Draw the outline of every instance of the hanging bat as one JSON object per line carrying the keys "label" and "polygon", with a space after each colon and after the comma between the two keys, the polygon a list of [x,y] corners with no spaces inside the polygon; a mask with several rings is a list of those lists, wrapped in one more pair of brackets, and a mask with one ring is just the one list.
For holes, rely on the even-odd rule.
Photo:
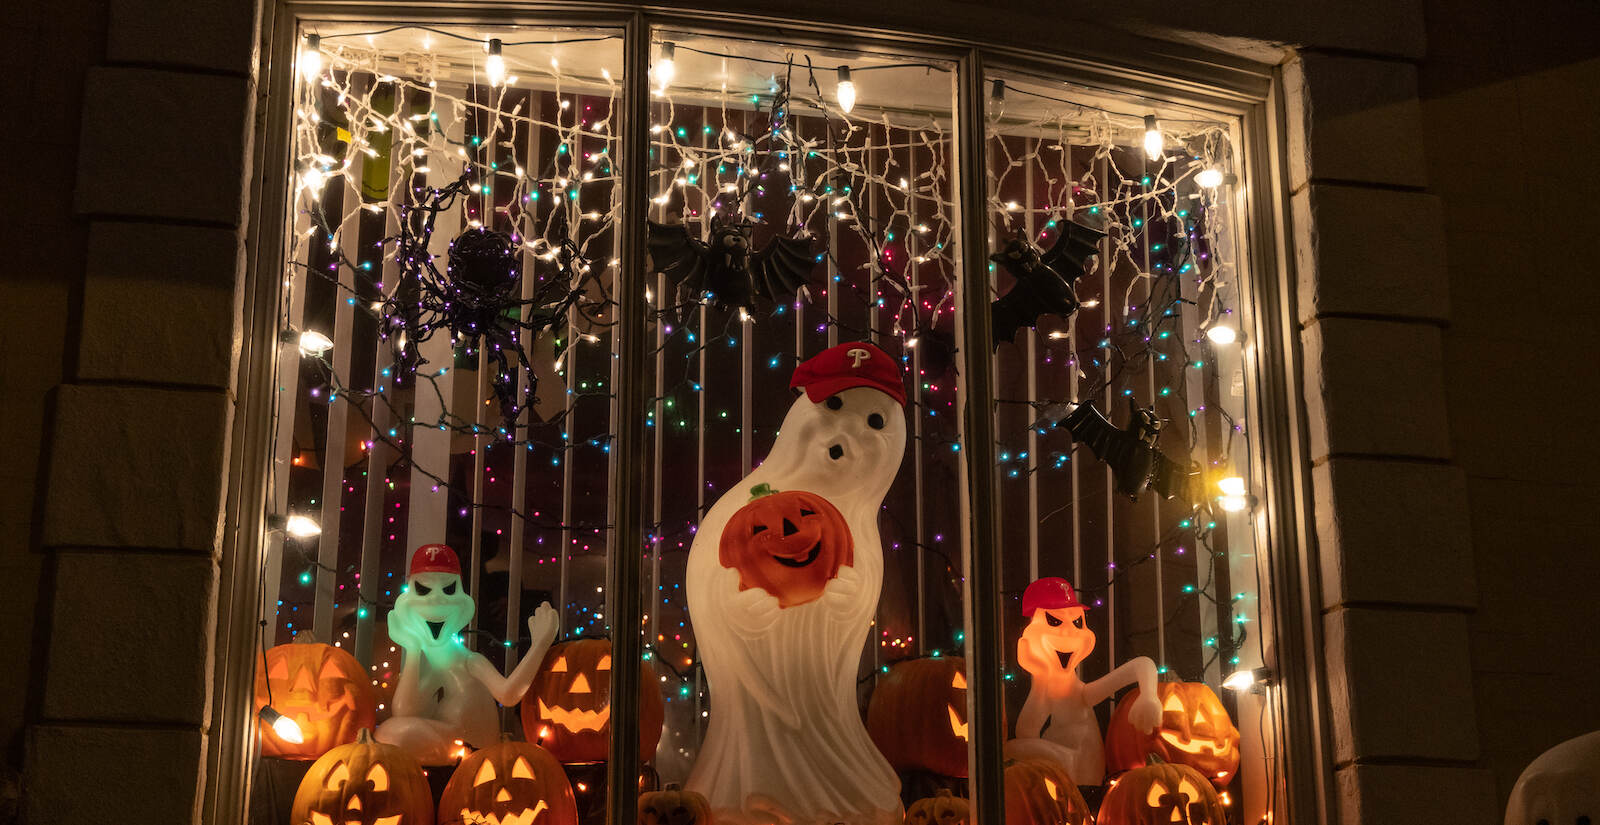
{"label": "hanging bat", "polygon": [[759,251],[751,252],[751,223],[713,221],[709,242],[700,241],[684,224],[664,224],[648,221],[648,246],[652,270],[663,273],[698,300],[724,309],[729,307],[752,308],[756,297],[780,302],[808,285],[809,276],[817,262],[809,238],[774,237],[768,245]]}
{"label": "hanging bat", "polygon": [[1126,429],[1115,428],[1090,402],[1081,403],[1055,425],[1066,427],[1074,440],[1089,446],[1098,458],[1111,467],[1117,490],[1135,501],[1149,487],[1166,499],[1171,499],[1181,492],[1188,492],[1190,480],[1200,471],[1193,463],[1183,465],[1168,458],[1156,448],[1162,424],[1152,408],[1140,408],[1129,397],[1130,421]]}
{"label": "hanging bat", "polygon": [[1041,315],[1052,314],[1064,318],[1076,311],[1080,304],[1075,292],[1075,283],[1085,272],[1086,261],[1098,251],[1098,241],[1106,236],[1104,232],[1070,221],[1063,221],[1055,242],[1049,251],[1042,252],[1022,236],[1010,240],[1002,251],[990,256],[990,260],[1002,265],[1017,280],[1012,290],[991,304],[993,338],[996,348],[1001,341],[1013,341],[1017,330],[1022,327],[1035,328]]}

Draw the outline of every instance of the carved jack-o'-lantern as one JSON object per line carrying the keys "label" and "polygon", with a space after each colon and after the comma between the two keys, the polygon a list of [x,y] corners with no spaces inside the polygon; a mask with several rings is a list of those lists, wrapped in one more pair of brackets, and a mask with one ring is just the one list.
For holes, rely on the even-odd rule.
{"label": "carved jack-o'-lantern", "polygon": [[1105,745],[1108,771],[1113,775],[1145,764],[1152,753],[1164,761],[1193,767],[1218,787],[1226,787],[1238,770],[1240,734],[1216,694],[1205,683],[1159,683],[1157,692],[1162,706],[1162,721],[1149,735],[1140,734],[1128,721],[1129,709],[1140,693],[1138,687],[1125,695],[1119,703],[1108,726]]}
{"label": "carved jack-o'-lantern", "polygon": [[968,775],[967,750],[968,731],[965,662],[961,656],[907,659],[894,665],[878,681],[869,705],[867,723],[869,735],[891,765],[900,770],[925,770],[947,776],[962,778]]}
{"label": "carved jack-o'-lantern", "polygon": [[[543,745],[562,763],[601,762],[608,759],[611,712],[610,696],[612,659],[610,641],[605,639],[577,639],[553,645],[546,654],[537,675],[521,703],[521,718],[526,739]],[[659,692],[649,688],[650,681],[646,679],[640,697],[639,717],[641,758],[647,759],[655,752],[664,719],[664,708]]]}
{"label": "carved jack-o'-lantern", "polygon": [[1082,825],[1095,822],[1087,804],[1063,766],[1055,762],[1039,759],[1007,760],[1004,774],[1006,825]]}
{"label": "carved jack-o'-lantern", "polygon": [[940,789],[936,796],[919,800],[907,809],[904,821],[905,825],[969,825],[971,821],[969,801],[963,798],[953,796],[949,789]]}
{"label": "carved jack-o'-lantern", "polygon": [[308,825],[434,825],[433,797],[420,764],[403,749],[371,740],[368,730],[361,730],[355,743],[335,747],[312,764],[297,790],[292,807],[291,822]]}
{"label": "carved jack-o'-lantern", "polygon": [[1123,773],[1107,792],[1099,811],[1099,825],[1224,825],[1227,821],[1224,807],[1214,787],[1195,770],[1185,765],[1157,762]]}
{"label": "carved jack-o'-lantern", "polygon": [[336,746],[354,742],[359,730],[376,725],[376,700],[373,688],[362,667],[352,655],[340,648],[312,641],[309,635],[302,634],[294,643],[276,646],[266,652],[263,666],[256,674],[254,694],[256,712],[268,704],[269,686],[272,706],[281,714],[294,720],[302,733],[303,741],[297,744],[284,740],[268,725],[261,725],[262,754],[266,756],[305,760],[316,759]]}
{"label": "carved jack-o'-lantern", "polygon": [[723,531],[718,551],[721,566],[740,571],[740,589],[762,588],[777,598],[784,609],[819,599],[827,583],[836,576],[840,567],[854,565],[853,536],[840,511],[826,499],[813,493],[795,490],[779,492],[764,484],[752,488],[752,499],[732,515]]}
{"label": "carved jack-o'-lantern", "polygon": [[438,819],[442,825],[573,825],[577,822],[577,811],[573,791],[560,763],[545,749],[531,743],[506,741],[472,753],[457,766],[440,799]]}
{"label": "carved jack-o'-lantern", "polygon": [[714,825],[713,815],[707,800],[702,794],[673,787],[663,790],[643,793],[639,795],[637,825]]}

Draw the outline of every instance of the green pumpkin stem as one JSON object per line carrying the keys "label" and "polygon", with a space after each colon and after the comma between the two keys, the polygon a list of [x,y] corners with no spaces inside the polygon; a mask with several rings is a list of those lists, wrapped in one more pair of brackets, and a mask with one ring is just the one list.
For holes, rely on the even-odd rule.
{"label": "green pumpkin stem", "polygon": [[774,495],[780,492],[772,487],[770,483],[763,483],[750,487],[751,495],[750,501],[754,501],[762,497]]}

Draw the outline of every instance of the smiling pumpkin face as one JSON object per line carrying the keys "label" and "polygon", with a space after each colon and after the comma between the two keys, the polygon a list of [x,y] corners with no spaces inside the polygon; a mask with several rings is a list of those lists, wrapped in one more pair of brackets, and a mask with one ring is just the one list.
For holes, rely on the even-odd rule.
{"label": "smiling pumpkin face", "polygon": [[369,731],[361,730],[355,743],[335,747],[311,765],[296,792],[291,813],[291,821],[308,825],[434,825],[433,797],[420,764],[403,749],[371,740]]}
{"label": "smiling pumpkin face", "polygon": [[955,655],[909,659],[896,663],[877,682],[868,708],[867,727],[872,740],[894,768],[902,770],[925,770],[941,775],[962,778],[968,776],[967,742],[969,733],[967,684],[964,659]]}
{"label": "smiling pumpkin face", "polygon": [[[522,699],[521,714],[526,739],[544,746],[562,763],[604,762],[608,757],[612,708],[610,698],[612,660],[610,642],[606,639],[576,639],[554,645],[549,649],[529,690]],[[647,757],[655,752],[664,718],[664,708],[658,690],[645,689],[640,694],[640,752]]]}
{"label": "smiling pumpkin face", "polygon": [[756,486],[751,501],[733,514],[722,533],[719,545],[719,561],[722,566],[740,571],[740,589],[761,588],[777,598],[782,609],[815,601],[841,567],[854,565],[852,533],[839,510],[824,497],[806,491],[774,491],[767,485]]}
{"label": "smiling pumpkin face", "polygon": [[1227,825],[1227,818],[1224,804],[1215,789],[1193,769],[1185,765],[1157,763],[1135,769],[1124,774],[1111,786],[1101,804],[1098,821],[1102,825]]}
{"label": "smiling pumpkin face", "polygon": [[456,769],[439,800],[439,819],[442,824],[471,823],[478,825],[577,825],[577,811],[573,791],[559,761],[544,749],[531,743],[507,741],[472,753]]}
{"label": "smiling pumpkin face", "polygon": [[1204,683],[1169,682],[1158,684],[1158,694],[1163,710],[1161,723],[1147,736],[1136,731],[1128,720],[1130,709],[1139,692],[1138,688],[1128,692],[1120,701],[1108,726],[1105,746],[1108,770],[1114,774],[1145,765],[1153,753],[1162,761],[1192,767],[1218,787],[1225,787],[1237,772],[1240,760],[1238,747],[1240,734],[1217,695]]}
{"label": "smiling pumpkin face", "polygon": [[271,700],[275,710],[297,722],[303,736],[302,743],[291,743],[278,736],[271,726],[263,725],[260,730],[263,755],[302,760],[317,759],[333,747],[354,742],[360,729],[376,727],[376,700],[373,688],[356,659],[343,649],[311,641],[309,635],[304,635],[292,643],[273,647],[265,653],[263,669],[258,670],[255,683],[255,708],[257,712]]}

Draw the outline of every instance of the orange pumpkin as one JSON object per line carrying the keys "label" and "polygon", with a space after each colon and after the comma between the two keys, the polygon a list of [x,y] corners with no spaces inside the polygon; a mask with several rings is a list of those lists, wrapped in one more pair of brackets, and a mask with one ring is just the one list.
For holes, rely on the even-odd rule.
{"label": "orange pumpkin", "polygon": [[[577,639],[552,645],[546,654],[539,671],[521,703],[521,719],[526,738],[545,747],[562,763],[604,762],[608,759],[612,709],[610,701],[611,642],[606,639]],[[639,711],[641,760],[647,760],[654,754],[664,721],[664,709],[660,693],[651,687],[652,679],[642,679]]]}
{"label": "orange pumpkin", "polygon": [[307,825],[434,825],[433,797],[421,766],[416,759],[400,748],[372,740],[369,731],[362,729],[354,743],[333,748],[312,764],[299,786],[293,802],[291,822]]}
{"label": "orange pumpkin", "polygon": [[907,808],[904,821],[905,825],[971,825],[970,803],[964,798],[956,797],[947,789],[940,789],[936,796],[919,800]]}
{"label": "orange pumpkin", "polygon": [[956,656],[909,659],[896,663],[878,680],[869,704],[867,722],[869,735],[891,765],[898,770],[926,770],[938,774],[959,778],[968,777],[968,754],[967,687],[964,658]]}
{"label": "orange pumpkin", "polygon": [[820,597],[826,584],[836,576],[840,567],[853,565],[853,537],[839,509],[820,495],[803,491],[775,491],[765,483],[752,488],[752,499],[732,515],[724,529],[719,544],[719,563],[724,567],[740,571],[740,589],[761,588],[776,597],[783,608],[805,604]]}
{"label": "orange pumpkin", "polygon": [[1225,825],[1227,819],[1223,804],[1216,790],[1200,773],[1185,765],[1155,762],[1126,772],[1113,783],[1102,802],[1099,812],[1099,825]]}
{"label": "orange pumpkin", "polygon": [[1161,723],[1148,735],[1139,733],[1128,721],[1130,707],[1139,694],[1138,688],[1129,691],[1118,704],[1108,726],[1105,748],[1108,773],[1114,775],[1146,764],[1151,753],[1165,762],[1187,765],[1194,768],[1219,788],[1227,786],[1237,772],[1240,761],[1239,746],[1240,734],[1216,694],[1204,683],[1167,682],[1158,684],[1158,694],[1163,710]]}
{"label": "orange pumpkin", "polygon": [[439,822],[443,825],[494,823],[501,825],[537,822],[541,825],[577,825],[577,809],[572,788],[559,761],[542,747],[525,742],[504,741],[496,745],[476,751],[458,764],[439,801]]}
{"label": "orange pumpkin", "polygon": [[1039,759],[1007,760],[1004,773],[1005,801],[1005,825],[1091,825],[1094,821],[1087,804],[1064,768],[1055,762]]}
{"label": "orange pumpkin", "polygon": [[637,825],[714,825],[714,818],[708,801],[702,794],[673,787],[667,789],[643,793],[639,795]]}
{"label": "orange pumpkin", "polygon": [[351,654],[340,648],[314,642],[308,634],[302,634],[293,643],[275,646],[266,652],[264,666],[257,671],[254,692],[255,711],[259,712],[268,702],[268,685],[274,710],[298,723],[304,741],[297,744],[282,739],[267,725],[259,726],[263,755],[303,760],[316,759],[336,746],[355,742],[358,730],[376,727],[376,699],[373,687],[363,668]]}

